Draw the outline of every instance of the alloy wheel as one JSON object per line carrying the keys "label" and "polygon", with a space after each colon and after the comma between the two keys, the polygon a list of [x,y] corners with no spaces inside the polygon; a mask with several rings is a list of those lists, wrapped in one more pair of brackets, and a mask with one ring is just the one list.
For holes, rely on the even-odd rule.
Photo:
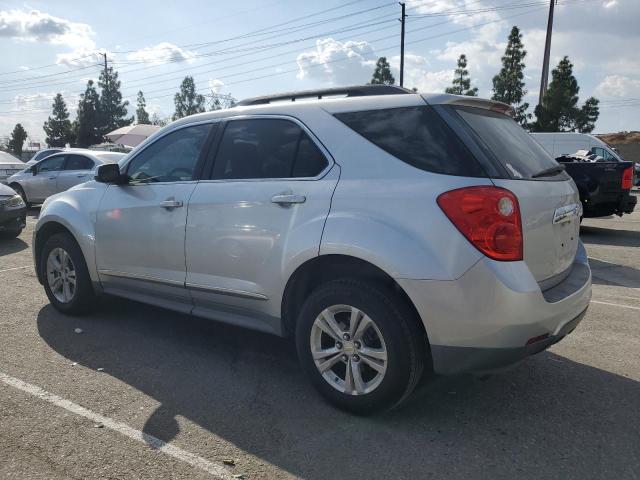
{"label": "alloy wheel", "polygon": [[51,292],[58,301],[62,303],[67,303],[71,302],[75,294],[76,288],[76,273],[74,264],[69,254],[62,248],[58,247],[51,250],[48,256],[46,265],[47,281]]}

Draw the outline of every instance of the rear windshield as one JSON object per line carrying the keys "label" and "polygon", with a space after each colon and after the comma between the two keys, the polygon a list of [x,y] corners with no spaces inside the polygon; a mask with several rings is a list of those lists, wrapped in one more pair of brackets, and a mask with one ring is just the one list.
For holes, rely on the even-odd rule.
{"label": "rear windshield", "polygon": [[484,170],[455,134],[431,106],[420,106],[341,113],[335,114],[335,117],[359,134],[374,144],[400,160],[420,169],[436,173],[460,176],[477,177],[486,177]]}
{"label": "rear windshield", "polygon": [[[505,167],[511,177],[517,179],[532,179],[532,176],[542,171],[558,165],[548,152],[542,147],[519,125],[512,118],[500,113],[478,108],[456,106],[452,108],[457,112],[467,126],[474,132],[480,146],[486,154]],[[553,177],[542,177],[541,180],[558,179],[568,178],[566,173],[563,172]]]}

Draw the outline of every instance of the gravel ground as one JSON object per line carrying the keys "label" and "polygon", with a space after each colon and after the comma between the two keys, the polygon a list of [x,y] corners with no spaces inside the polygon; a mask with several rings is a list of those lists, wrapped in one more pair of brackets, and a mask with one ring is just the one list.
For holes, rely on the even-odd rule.
{"label": "gravel ground", "polygon": [[224,465],[230,476],[243,474],[245,479],[329,479],[503,478],[640,479],[640,214],[584,221],[581,233],[591,259],[594,281],[593,303],[579,328],[562,342],[511,369],[483,380],[470,376],[441,378],[422,386],[403,408],[375,418],[357,418],[337,411],[322,402],[300,372],[292,345],[286,340],[198,319],[123,300],[102,301],[96,313],[78,319],[61,315],[50,306],[33,272],[30,246],[37,210],[33,210],[21,238],[0,243],[0,373],[23,381],[150,436],[140,442],[0,381],[0,478],[33,479],[99,478],[182,479],[215,478],[203,469],[168,454],[148,440],[154,437],[206,461]]}

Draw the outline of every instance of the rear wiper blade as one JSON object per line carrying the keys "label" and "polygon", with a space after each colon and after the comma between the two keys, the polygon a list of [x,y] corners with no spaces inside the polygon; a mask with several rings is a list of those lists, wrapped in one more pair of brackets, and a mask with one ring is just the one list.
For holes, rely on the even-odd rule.
{"label": "rear wiper blade", "polygon": [[537,178],[547,176],[551,176],[560,173],[566,169],[567,168],[563,165],[558,165],[541,171],[533,175],[532,174],[532,178]]}

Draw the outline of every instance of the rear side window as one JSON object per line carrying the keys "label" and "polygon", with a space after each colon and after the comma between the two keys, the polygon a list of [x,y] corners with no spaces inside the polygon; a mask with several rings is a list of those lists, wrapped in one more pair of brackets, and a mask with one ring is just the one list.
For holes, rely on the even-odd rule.
{"label": "rear side window", "polygon": [[313,177],[319,174],[327,165],[327,160],[318,148],[300,126],[291,121],[283,119],[249,119],[245,120],[231,120],[226,127],[216,157],[213,173],[213,179],[259,179],[274,178]]}
{"label": "rear side window", "polygon": [[67,155],[67,158],[64,170],[89,170],[93,168],[94,164],[93,160],[81,155],[77,155]]}
{"label": "rear side window", "polygon": [[342,113],[335,114],[336,118],[377,146],[399,159],[413,166],[426,171],[443,174],[473,177],[486,177],[484,170],[456,135],[431,106],[421,106]]}
{"label": "rear side window", "polygon": [[[457,106],[448,108],[453,108],[475,135],[479,145],[487,155],[503,166],[513,179],[532,179],[534,174],[558,165],[550,154],[510,117],[501,113],[479,108]],[[543,177],[542,180],[562,180],[569,177],[563,172],[552,177]]]}

